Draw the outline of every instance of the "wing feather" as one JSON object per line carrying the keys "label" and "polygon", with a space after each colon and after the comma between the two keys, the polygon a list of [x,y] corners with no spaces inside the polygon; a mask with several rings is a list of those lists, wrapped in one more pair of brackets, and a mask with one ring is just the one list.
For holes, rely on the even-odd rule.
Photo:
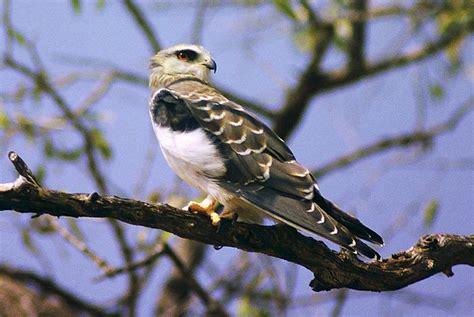
{"label": "wing feather", "polygon": [[296,162],[294,155],[282,139],[263,123],[240,106],[228,100],[213,88],[199,81],[179,82],[168,87],[174,95],[184,101],[199,124],[207,132],[226,159],[227,172],[222,179],[217,180],[222,187],[231,192],[236,192],[245,200],[257,206],[270,216],[302,230],[320,235],[353,251],[358,251],[371,258],[379,256],[376,252],[362,242],[357,237],[371,241],[379,242],[379,236],[359,222],[352,221],[353,217],[347,215],[339,209],[332,208],[329,201],[323,199],[315,185],[315,180],[308,170]]}

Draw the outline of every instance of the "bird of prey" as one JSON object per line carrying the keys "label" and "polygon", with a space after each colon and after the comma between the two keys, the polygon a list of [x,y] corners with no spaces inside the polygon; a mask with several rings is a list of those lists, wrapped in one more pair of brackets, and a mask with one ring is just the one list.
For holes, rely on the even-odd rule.
{"label": "bird of prey", "polygon": [[[241,221],[259,223],[267,216],[305,232],[321,236],[355,253],[359,253],[369,258],[379,258],[378,254],[361,240],[383,245],[382,238],[359,221],[322,196],[315,180],[308,170],[298,163],[286,143],[253,114],[240,105],[228,99],[208,83],[209,71],[216,71],[217,65],[207,50],[201,46],[189,44],[181,44],[160,51],[150,59],[150,77],[149,84],[152,91],[150,102],[150,112],[153,128],[168,164],[181,179],[208,195],[202,202],[189,202],[188,210],[208,214],[216,226],[222,217],[231,217],[236,214]],[[220,215],[215,211],[220,203],[225,211]]]}

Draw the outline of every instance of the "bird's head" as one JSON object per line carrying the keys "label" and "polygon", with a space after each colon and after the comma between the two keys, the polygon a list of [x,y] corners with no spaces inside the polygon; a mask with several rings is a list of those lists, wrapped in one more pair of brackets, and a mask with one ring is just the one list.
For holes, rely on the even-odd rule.
{"label": "bird's head", "polygon": [[164,86],[170,82],[183,77],[194,77],[207,82],[210,70],[216,71],[217,66],[210,54],[204,47],[190,44],[180,44],[160,51],[150,59],[150,65],[149,67],[151,71],[150,78],[150,87],[155,88],[159,88]]}

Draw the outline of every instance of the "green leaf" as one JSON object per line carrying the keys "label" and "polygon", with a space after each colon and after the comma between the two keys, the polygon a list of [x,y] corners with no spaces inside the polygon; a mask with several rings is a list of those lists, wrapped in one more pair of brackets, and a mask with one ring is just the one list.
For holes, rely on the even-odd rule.
{"label": "green leaf", "polygon": [[45,155],[47,158],[51,158],[54,157],[55,150],[53,145],[51,141],[52,140],[46,140],[43,147],[43,151]]}
{"label": "green leaf", "polygon": [[298,21],[296,20],[298,19],[296,14],[292,7],[291,2],[290,0],[272,0],[273,3],[278,10],[285,15],[294,21]]}
{"label": "green leaf", "polygon": [[269,313],[265,311],[263,307],[257,307],[252,304],[250,299],[249,296],[243,296],[245,297],[241,298],[239,302],[237,316],[242,317],[266,317],[271,315]]}
{"label": "green leaf", "polygon": [[43,92],[42,88],[37,85],[36,84],[33,88],[32,95],[34,101],[39,103],[41,100],[42,92]]}
{"label": "green leaf", "polygon": [[106,1],[104,0],[97,0],[96,4],[96,8],[99,10],[103,10],[105,6]]}
{"label": "green leaf", "polygon": [[46,170],[44,166],[43,165],[39,165],[35,173],[34,174],[39,184],[45,183],[44,182],[44,181],[46,174]]}
{"label": "green leaf", "polygon": [[92,140],[94,144],[105,159],[110,159],[112,156],[112,151],[109,144],[103,135],[101,131],[97,129],[92,129],[91,132]]}
{"label": "green leaf", "polygon": [[81,147],[74,149],[70,150],[66,150],[58,149],[53,143],[51,139],[47,139],[44,144],[43,151],[46,157],[51,159],[52,158],[56,158],[60,160],[67,161],[74,161],[78,160],[83,152],[83,148]]}
{"label": "green leaf", "polygon": [[21,84],[20,84],[18,88],[15,92],[14,96],[15,102],[20,103],[24,98],[26,94],[26,89],[25,85]]}
{"label": "green leaf", "polygon": [[14,38],[18,43],[19,44],[23,46],[26,44],[26,40],[24,36],[20,33],[14,30],[11,30],[12,34]]}
{"label": "green leaf", "polygon": [[81,148],[76,148],[78,149],[70,150],[56,150],[55,156],[60,159],[64,161],[74,161],[78,160],[83,152],[83,149]]}
{"label": "green leaf", "polygon": [[5,112],[0,112],[0,128],[2,129],[6,129],[10,128],[11,124],[10,120]]}
{"label": "green leaf", "polygon": [[430,87],[430,92],[431,96],[439,100],[441,100],[444,96],[444,90],[442,86],[438,84],[435,84]]}
{"label": "green leaf", "polygon": [[71,3],[75,14],[76,12],[76,14],[80,13],[81,9],[81,4],[80,0],[71,0]]}
{"label": "green leaf", "polygon": [[169,241],[173,236],[174,235],[170,233],[165,231],[162,231],[161,238],[160,240],[165,243]]}
{"label": "green leaf", "polygon": [[38,251],[36,247],[33,242],[33,240],[31,236],[31,231],[30,233],[29,229],[23,229],[21,233],[21,237],[24,244],[28,250],[32,253],[37,253]]}
{"label": "green leaf", "polygon": [[21,132],[23,132],[29,141],[32,141],[36,134],[36,131],[33,124],[31,120],[27,118],[20,114],[18,114],[16,119],[17,121],[18,128],[19,128]]}
{"label": "green leaf", "polygon": [[310,52],[313,50],[317,40],[317,38],[319,34],[312,27],[308,26],[303,28],[294,33],[294,35],[293,39],[296,46],[301,52],[305,53]]}
{"label": "green leaf", "polygon": [[424,226],[427,228],[433,227],[432,226],[435,220],[439,210],[439,203],[436,199],[432,199],[428,204],[425,209],[424,212]]}

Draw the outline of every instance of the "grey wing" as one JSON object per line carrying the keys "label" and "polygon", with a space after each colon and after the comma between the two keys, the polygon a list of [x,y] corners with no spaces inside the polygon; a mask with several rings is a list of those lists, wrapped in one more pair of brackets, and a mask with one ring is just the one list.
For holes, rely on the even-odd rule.
{"label": "grey wing", "polygon": [[214,90],[206,92],[206,98],[190,95],[184,100],[201,127],[206,130],[225,158],[227,171],[225,175],[217,181],[228,191],[237,193],[245,200],[255,205],[268,215],[293,227],[312,233],[320,235],[351,250],[357,251],[371,258],[379,255],[362,242],[345,227],[315,202],[315,199],[321,197],[310,172],[296,161],[293,154],[282,139],[277,136],[272,130],[238,105],[224,98]]}

